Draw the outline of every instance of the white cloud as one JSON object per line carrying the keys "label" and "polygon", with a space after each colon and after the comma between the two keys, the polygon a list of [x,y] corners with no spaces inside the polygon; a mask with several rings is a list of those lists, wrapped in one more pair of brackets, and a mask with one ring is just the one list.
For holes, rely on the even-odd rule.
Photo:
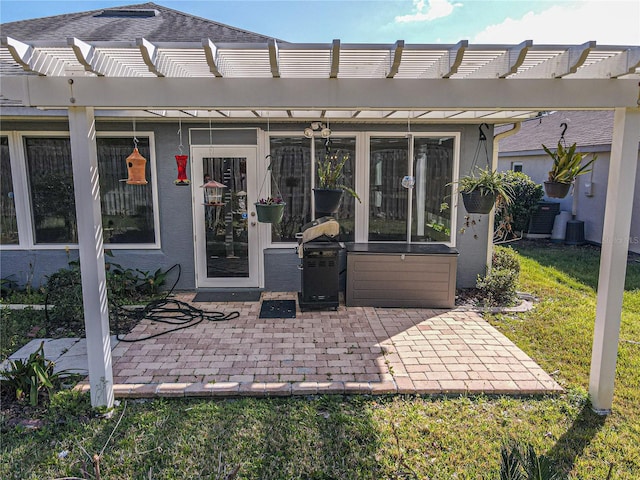
{"label": "white cloud", "polygon": [[449,16],[453,12],[454,8],[463,6],[459,3],[452,3],[448,0],[421,0],[413,0],[414,6],[417,12],[410,14],[395,17],[395,23],[405,23],[431,21],[440,18]]}
{"label": "white cloud", "polygon": [[519,19],[506,18],[502,23],[488,26],[473,38],[473,43],[519,43],[529,38],[539,44],[580,44],[593,39],[600,45],[640,45],[640,3],[635,0],[619,0],[609,1],[585,0],[566,4],[556,5],[540,13],[529,12]]}

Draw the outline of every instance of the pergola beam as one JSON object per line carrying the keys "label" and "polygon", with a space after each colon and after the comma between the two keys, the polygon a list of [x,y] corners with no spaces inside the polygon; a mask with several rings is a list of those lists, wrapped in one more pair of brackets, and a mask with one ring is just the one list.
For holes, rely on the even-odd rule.
{"label": "pergola beam", "polygon": [[271,73],[273,78],[280,78],[279,56],[277,43],[275,39],[269,39],[268,43],[269,59]]}
{"label": "pergola beam", "polygon": [[426,78],[449,78],[457,72],[463,60],[465,52],[468,46],[468,40],[463,40],[451,48],[436,62],[429,68],[425,70],[422,76]]}
{"label": "pergola beam", "polygon": [[67,42],[72,49],[80,63],[84,65],[84,69],[88,72],[94,73],[100,77],[105,75],[97,66],[99,54],[95,47],[77,38],[68,38]]}
{"label": "pergola beam", "polygon": [[575,74],[580,66],[582,66],[588,57],[590,51],[596,47],[596,41],[590,41],[580,45],[570,47],[560,54],[555,57],[545,61],[523,72],[517,74],[516,78],[521,79],[538,78],[542,79],[553,78],[561,78],[571,74]]}
{"label": "pergola beam", "polygon": [[389,71],[386,77],[389,78],[393,78],[398,72],[400,64],[402,59],[402,55],[404,48],[404,41],[399,39],[396,43],[394,48],[391,53],[391,63]]}
{"label": "pergola beam", "polygon": [[151,42],[143,38],[136,39],[136,43],[139,48],[144,61],[148,68],[150,72],[159,77],[165,77],[165,73],[161,72],[159,66],[159,58],[158,47]]}
{"label": "pergola beam", "polygon": [[635,73],[636,69],[640,67],[640,47],[632,47],[620,52],[615,55],[595,63],[583,67],[571,78],[617,78],[623,75],[631,74]]}
{"label": "pergola beam", "polygon": [[521,66],[525,59],[528,51],[533,44],[532,40],[528,40],[516,46],[510,48],[501,55],[490,62],[487,63],[472,73],[466,76],[465,79],[494,77],[492,78],[504,78],[517,72],[518,68]]}
{"label": "pergola beam", "polygon": [[25,43],[11,37],[3,37],[1,41],[2,45],[7,47],[12,57],[25,71],[36,73],[40,75],[61,75],[65,72],[66,61],[50,55],[30,44]]}
{"label": "pergola beam", "polygon": [[209,67],[210,72],[216,77],[223,77],[218,65],[218,50],[216,45],[209,39],[202,39],[202,45],[205,51],[205,55],[207,63]]}
{"label": "pergola beam", "polygon": [[340,61],[340,39],[334,39],[332,43],[331,54],[331,62],[330,73],[329,78],[338,78],[339,69]]}
{"label": "pergola beam", "polygon": [[456,111],[463,110],[516,110],[608,109],[635,106],[638,98],[638,81],[633,79],[565,79],[561,82],[556,80],[460,79],[435,79],[392,81],[385,79],[305,79],[302,84],[299,79],[247,78],[217,78],[212,89],[212,78],[128,78],[74,77],[73,94],[75,102],[71,104],[67,77],[14,76],[2,78],[2,94],[7,98],[23,102],[27,106],[50,108],[65,108],[72,105],[100,108],[147,109],[198,109],[209,108],[213,105],[220,110],[264,110],[316,110],[320,108],[328,110],[411,110],[415,111],[436,110]]}

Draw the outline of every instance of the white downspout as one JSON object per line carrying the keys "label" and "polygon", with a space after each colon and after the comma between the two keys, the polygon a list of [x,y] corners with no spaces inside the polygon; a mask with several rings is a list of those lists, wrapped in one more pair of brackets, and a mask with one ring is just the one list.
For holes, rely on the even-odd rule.
{"label": "white downspout", "polygon": [[[491,167],[492,171],[497,170],[498,165],[499,141],[515,134],[519,132],[521,128],[521,122],[514,123],[513,128],[498,134],[493,137],[492,152],[492,160]],[[489,270],[491,267],[492,260],[494,221],[494,209],[489,213],[488,224],[488,234],[487,251],[486,264]]]}

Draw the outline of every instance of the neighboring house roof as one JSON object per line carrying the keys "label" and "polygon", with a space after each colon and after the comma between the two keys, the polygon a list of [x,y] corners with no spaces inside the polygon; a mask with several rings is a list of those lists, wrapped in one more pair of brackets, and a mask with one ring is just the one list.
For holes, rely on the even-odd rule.
{"label": "neighboring house roof", "polygon": [[140,4],[81,12],[0,24],[2,35],[25,41],[49,41],[54,40],[63,41],[72,36],[84,41],[131,41],[143,37],[150,41],[171,42],[201,42],[203,38],[208,38],[215,42],[244,43],[266,42],[270,37],[187,14],[149,2]]}
{"label": "neighboring house roof", "polygon": [[[610,145],[612,141],[614,111],[560,111],[522,122],[521,129],[518,133],[500,141],[499,145],[500,153],[505,154],[519,152],[543,151],[542,144],[552,149],[556,147],[563,130],[562,123],[567,123],[567,128],[564,135],[567,145],[576,144],[583,149],[588,149],[595,146]],[[496,133],[506,130],[510,127],[496,128]]]}

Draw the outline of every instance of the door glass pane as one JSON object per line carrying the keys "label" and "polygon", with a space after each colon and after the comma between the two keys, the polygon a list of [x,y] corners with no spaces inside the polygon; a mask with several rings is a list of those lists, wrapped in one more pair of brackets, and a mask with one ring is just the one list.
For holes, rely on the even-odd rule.
{"label": "door glass pane", "polygon": [[149,138],[138,137],[138,147],[140,154],[147,159],[146,169],[148,184],[144,185],[129,185],[122,181],[128,177],[126,158],[131,154],[133,147],[132,138],[109,138],[99,137],[96,141],[97,148],[104,243],[153,243],[155,239],[154,227],[153,186],[149,176],[151,160],[150,155]]}
{"label": "door glass pane", "polygon": [[[355,138],[336,138],[332,137],[327,144],[327,139],[315,138],[315,151],[316,163],[323,160],[327,154],[337,158],[340,162],[346,155],[347,159],[343,169],[343,175],[339,182],[355,191],[355,154],[356,142]],[[355,204],[357,200],[349,193],[345,192],[342,198],[340,207],[335,216],[339,223],[340,227],[340,241],[354,241],[355,237]],[[316,185],[319,179],[316,176]]]}
{"label": "door glass pane", "polygon": [[32,210],[35,232],[35,243],[77,243],[77,229],[70,145],[69,138],[25,138],[25,149],[32,206]]}
{"label": "door glass pane", "polygon": [[12,178],[8,141],[8,137],[0,137],[0,244],[19,244],[18,234]]}
{"label": "door glass pane", "polygon": [[408,191],[401,184],[402,178],[408,173],[408,139],[400,137],[391,138],[371,138],[370,145],[370,182],[369,215],[369,228],[368,237],[369,241],[407,241],[407,207]]}
{"label": "door glass pane", "polygon": [[204,218],[206,244],[207,278],[229,277],[249,277],[249,271],[247,207],[246,209],[247,195],[246,158],[216,157],[203,158],[204,184],[210,187],[203,188]]}
{"label": "door glass pane", "polygon": [[[278,224],[272,224],[272,242],[296,242],[295,234],[301,231],[302,226],[311,221],[311,140],[304,137],[270,137],[270,159],[273,178],[271,188],[272,196],[280,191],[286,204],[282,221]],[[263,191],[260,196],[265,196]]]}
{"label": "door glass pane", "polygon": [[413,169],[415,181],[412,210],[412,233],[411,242],[424,242],[435,241],[440,242],[449,241],[451,237],[451,184],[452,180],[454,139],[450,137],[444,138],[428,138],[414,137],[414,161]]}

